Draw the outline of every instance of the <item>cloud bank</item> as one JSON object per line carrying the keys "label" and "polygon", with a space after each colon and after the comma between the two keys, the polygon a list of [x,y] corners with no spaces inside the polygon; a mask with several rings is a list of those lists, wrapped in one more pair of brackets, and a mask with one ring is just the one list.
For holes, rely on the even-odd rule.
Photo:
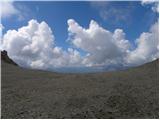
{"label": "cloud bank", "polygon": [[116,29],[113,34],[110,31],[106,30],[100,26],[93,20],[91,20],[90,24],[88,29],[85,29],[80,26],[77,22],[72,19],[71,19],[69,20],[68,21],[68,26],[69,24],[68,31],[73,34],[74,34],[73,39],[71,39],[72,42],[75,47],[79,48],[84,51],[88,53],[88,54],[83,62],[87,65],[91,66],[94,65],[105,65],[110,64],[115,62],[119,62],[121,63],[126,55],[130,45],[129,41],[125,39],[125,33],[120,29]]}
{"label": "cloud bank", "polygon": [[64,51],[61,47],[56,46],[54,42],[55,40],[54,36],[51,29],[50,28],[47,23],[43,21],[44,22],[39,23],[35,20],[29,20],[28,25],[20,28],[16,31],[17,30],[8,30],[6,34],[3,37],[3,39],[2,48],[8,51],[9,56],[21,66],[42,69],[52,69],[53,67],[57,67],[73,65],[78,65],[76,64],[81,62],[81,57],[78,51],[71,49],[73,48],[68,48],[68,51]]}
{"label": "cloud bank", "polygon": [[[48,69],[53,70],[57,67],[61,67],[96,66],[108,66],[112,65],[134,66],[142,64],[153,60],[159,57],[158,54],[159,54],[158,41],[159,43],[158,27],[158,23],[156,23],[151,27],[149,32],[143,33],[140,36],[136,41],[137,48],[133,49],[131,43],[125,37],[125,32],[121,29],[116,29],[113,33],[105,29],[99,25],[96,21],[92,20],[90,21],[89,28],[84,28],[78,24],[75,20],[69,18],[68,22],[68,26],[69,38],[71,42],[74,46],[74,48],[68,48],[68,50],[63,50],[63,48],[56,45],[55,42],[55,38],[53,32],[47,23],[43,21],[39,22],[35,20],[30,20],[27,26],[22,27],[17,30],[9,30],[3,35],[2,48],[8,51],[9,56],[17,63],[21,66],[26,67],[39,69],[43,69],[47,70]],[[75,49],[79,49],[85,52],[87,54],[82,56],[80,52]]]}

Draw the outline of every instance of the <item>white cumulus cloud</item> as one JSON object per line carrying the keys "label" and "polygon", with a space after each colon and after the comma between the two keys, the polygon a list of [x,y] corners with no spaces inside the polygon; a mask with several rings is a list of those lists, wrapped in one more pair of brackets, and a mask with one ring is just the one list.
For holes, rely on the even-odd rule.
{"label": "white cumulus cloud", "polygon": [[68,20],[68,31],[73,34],[73,38],[71,40],[74,45],[79,48],[89,53],[86,57],[85,59],[85,63],[89,65],[98,64],[105,64],[103,65],[109,64],[116,61],[117,62],[122,62],[124,57],[125,56],[126,56],[128,50],[130,46],[130,45],[129,41],[125,39],[125,34],[122,29],[117,29],[112,33],[98,25],[99,24],[92,20],[91,21],[88,29],[83,28],[76,22],[72,19]]}
{"label": "white cumulus cloud", "polygon": [[130,64],[135,65],[139,65],[153,60],[159,57],[159,33],[158,22],[156,22],[151,28],[149,32],[144,33],[143,32],[137,40],[136,42],[137,46],[138,47],[134,50],[130,52],[129,53],[127,58],[127,62]]}
{"label": "white cumulus cloud", "polygon": [[6,34],[3,37],[3,43],[2,45],[3,49],[7,50],[10,57],[14,60],[21,66],[34,68],[45,69],[52,69],[55,67],[66,66],[73,65],[77,65],[77,61],[79,64],[79,62],[81,58],[79,52],[70,48],[66,51],[65,51],[61,48],[55,45],[54,40],[55,42],[54,36],[51,29],[50,28],[47,23],[43,22],[39,23],[35,20],[29,20],[28,25],[20,28],[16,31],[17,30],[8,30]]}
{"label": "white cumulus cloud", "polygon": [[[159,35],[158,22],[153,25],[152,26],[149,32],[143,33],[140,36],[136,41],[137,48],[132,49],[132,44],[125,37],[125,32],[121,29],[116,29],[112,32],[102,27],[96,22],[93,20],[91,20],[88,28],[84,28],[78,24],[75,20],[69,18],[68,23],[69,39],[74,46],[74,48],[69,48],[65,51],[62,47],[56,46],[55,38],[51,29],[47,23],[43,21],[39,22],[35,20],[30,20],[27,26],[22,27],[17,30],[9,30],[3,35],[2,42],[2,48],[8,51],[9,56],[17,63],[21,66],[26,67],[41,69],[48,69],[52,70],[57,67],[64,67],[87,66],[116,66],[120,65],[127,66],[133,66],[138,65],[154,60],[159,57],[159,50],[158,46],[159,42]],[[87,54],[81,56],[81,53],[75,49],[79,49]]]}
{"label": "white cumulus cloud", "polygon": [[68,26],[68,31],[73,35],[71,39],[72,43],[77,47],[87,52],[88,54],[85,58],[83,62],[84,63],[89,66],[98,65],[123,64],[122,65],[128,66],[139,65],[153,60],[159,57],[158,55],[159,53],[158,45],[159,43],[159,36],[158,23],[156,23],[151,27],[150,31],[146,33],[142,33],[138,39],[137,38],[136,43],[137,47],[133,50],[131,48],[131,43],[127,40],[125,38],[125,34],[122,29],[117,29],[112,33],[98,25],[95,21],[91,20],[88,30],[80,26],[77,22],[72,19],[71,18],[68,22],[69,28]]}

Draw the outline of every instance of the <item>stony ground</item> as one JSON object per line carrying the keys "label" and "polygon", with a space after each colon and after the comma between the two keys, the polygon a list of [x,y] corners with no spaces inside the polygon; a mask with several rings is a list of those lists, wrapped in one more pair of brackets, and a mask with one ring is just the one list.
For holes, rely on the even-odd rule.
{"label": "stony ground", "polygon": [[1,83],[2,87],[2,118],[159,118],[159,81],[158,60],[136,68],[132,68],[128,70],[116,72],[112,72],[88,74],[60,74],[56,73],[24,69],[14,65],[8,64],[2,61],[2,79]]}

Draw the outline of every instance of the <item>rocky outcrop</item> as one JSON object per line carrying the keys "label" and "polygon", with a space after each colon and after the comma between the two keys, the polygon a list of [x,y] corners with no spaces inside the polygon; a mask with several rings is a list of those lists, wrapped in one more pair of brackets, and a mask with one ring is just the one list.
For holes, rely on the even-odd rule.
{"label": "rocky outcrop", "polygon": [[7,53],[8,52],[4,50],[2,51],[1,52],[1,60],[7,63],[12,64],[18,66],[17,62],[16,64],[12,59],[10,59]]}

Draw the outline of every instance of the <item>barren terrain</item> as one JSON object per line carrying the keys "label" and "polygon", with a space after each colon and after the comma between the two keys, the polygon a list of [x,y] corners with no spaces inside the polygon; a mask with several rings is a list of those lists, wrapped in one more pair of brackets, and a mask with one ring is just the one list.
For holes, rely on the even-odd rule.
{"label": "barren terrain", "polygon": [[124,71],[108,72],[104,73],[76,74],[64,74],[34,70],[25,69],[11,64],[9,64],[2,60],[2,82],[1,80],[2,88],[2,110],[1,117],[4,118],[159,118],[159,81],[158,60],[146,64],[139,67],[129,69]]}

